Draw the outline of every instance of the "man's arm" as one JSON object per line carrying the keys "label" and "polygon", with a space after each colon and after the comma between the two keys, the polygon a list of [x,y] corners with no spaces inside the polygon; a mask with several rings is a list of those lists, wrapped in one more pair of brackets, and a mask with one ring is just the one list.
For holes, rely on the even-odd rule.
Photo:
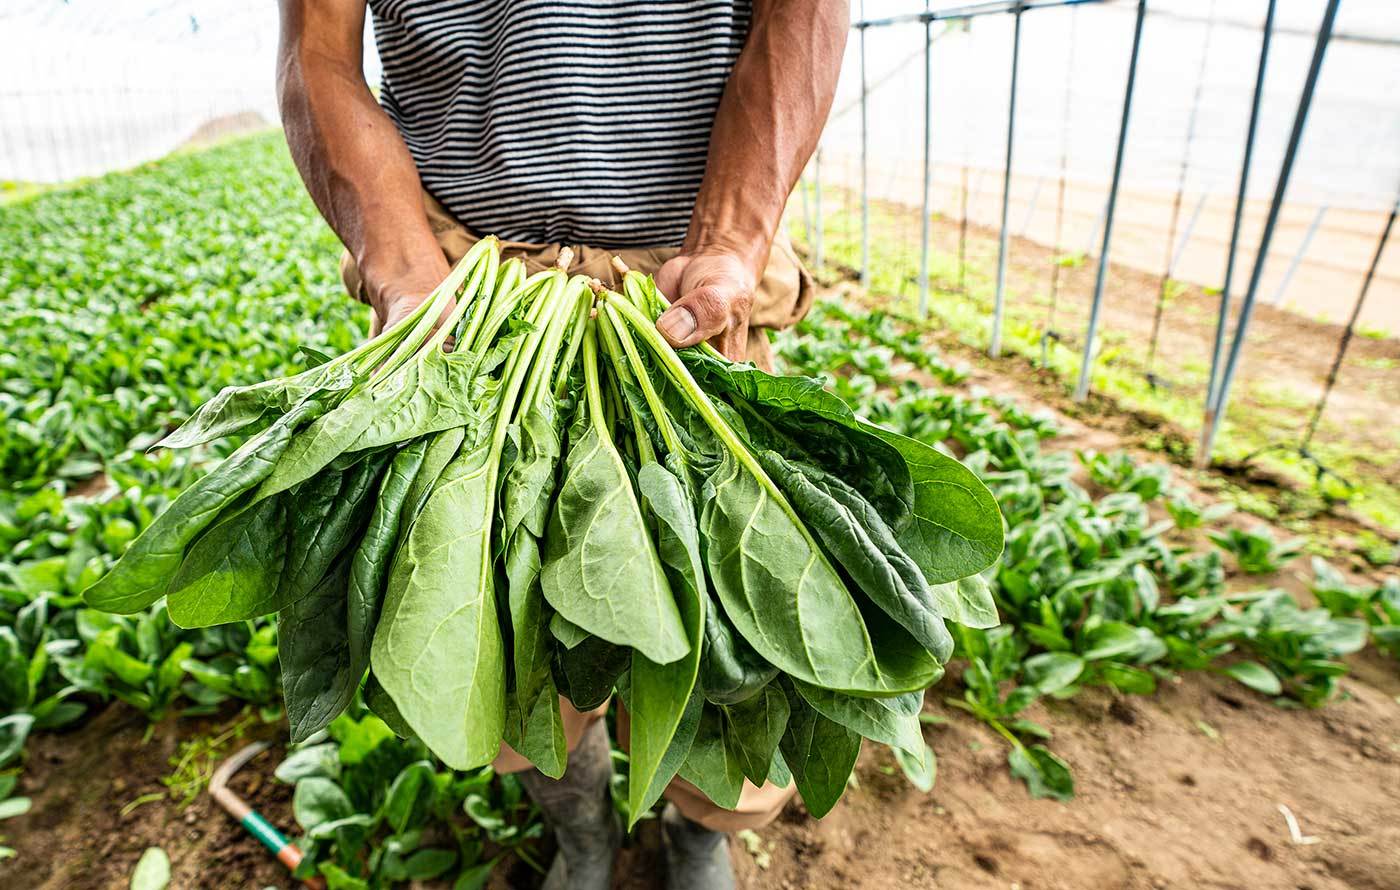
{"label": "man's arm", "polygon": [[755,0],[752,29],[723,92],[711,137],[706,169],[681,254],[663,266],[657,275],[658,287],[677,301],[658,321],[659,329],[674,346],[689,346],[710,338],[730,358],[743,359],[754,289],[762,275],[787,198],[816,146],[834,96],[849,25],[849,4],[844,0]]}
{"label": "man's arm", "polygon": [[375,99],[363,77],[362,60],[365,0],[281,0],[281,35],[278,53],[277,85],[281,115],[293,158],[315,203],[355,259],[379,324],[387,327],[413,310],[446,276],[450,269],[427,221],[417,169],[401,137]]}

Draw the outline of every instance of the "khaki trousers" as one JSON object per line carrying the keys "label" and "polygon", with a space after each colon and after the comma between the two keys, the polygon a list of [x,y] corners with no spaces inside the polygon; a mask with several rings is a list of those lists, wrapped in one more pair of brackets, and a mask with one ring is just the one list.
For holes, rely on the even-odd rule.
{"label": "khaki trousers", "polygon": [[[799,262],[785,234],[780,232],[773,244],[769,261],[754,296],[746,357],[760,367],[772,370],[772,355],[767,331],[787,327],[799,321],[809,311],[814,293],[811,278]],[[694,785],[677,776],[663,794],[685,817],[710,829],[727,832],[760,828],[772,821],[795,794],[794,784],[784,788],[768,783],[760,787],[745,780],[739,802],[732,811],[716,806]],[[552,267],[565,245],[573,249],[574,257],[568,273],[590,275],[612,288],[620,284],[610,261],[617,254],[629,268],[652,275],[679,251],[673,247],[608,250],[585,245],[542,244],[502,241],[502,258],[518,257],[525,262],[527,274]],[[468,230],[431,196],[423,194],[427,217],[449,263],[456,263],[481,236]],[[607,706],[581,713],[562,695],[559,701],[568,749],[573,751],[587,729],[606,714]],[[348,251],[341,258],[341,274],[349,294],[367,303],[359,273]],[[499,773],[519,772],[533,767],[523,756],[504,745],[492,767]],[[619,703],[617,725],[620,744],[626,749],[629,723],[625,709]]]}

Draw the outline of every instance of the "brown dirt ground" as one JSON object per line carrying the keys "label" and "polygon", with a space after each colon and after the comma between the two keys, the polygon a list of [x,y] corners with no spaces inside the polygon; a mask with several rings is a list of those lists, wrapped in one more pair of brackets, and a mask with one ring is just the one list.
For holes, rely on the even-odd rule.
{"label": "brown dirt ground", "polygon": [[[171,760],[184,740],[220,734],[237,724],[247,722],[247,730],[221,748],[225,757],[249,741],[285,739],[285,728],[229,713],[213,718],[165,721],[150,728],[141,714],[120,704],[108,706],[73,732],[38,733],[31,737],[19,792],[33,798],[32,812],[2,826],[17,857],[0,865],[0,886],[38,890],[101,890],[126,887],[137,860],[147,847],[160,846],[172,858],[172,888],[254,888],[290,886],[285,870],[205,793],[186,806],[168,796],[121,811],[143,795],[168,792],[160,779],[172,773]],[[290,813],[291,789],[275,781],[270,773],[282,755],[279,747],[259,755],[233,781],[232,786],[283,831],[294,828]]]}

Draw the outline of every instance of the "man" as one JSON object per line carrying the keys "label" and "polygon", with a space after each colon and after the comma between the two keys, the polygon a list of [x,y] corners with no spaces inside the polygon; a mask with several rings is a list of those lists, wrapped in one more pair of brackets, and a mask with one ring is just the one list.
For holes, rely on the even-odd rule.
{"label": "man", "polygon": [[[378,102],[362,77],[362,42],[366,0],[283,0],[277,86],[288,143],[312,197],[348,250],[342,267],[350,291],[372,307],[375,331],[413,311],[477,237],[494,233],[533,270],[551,264],[566,245],[577,258],[570,268],[611,282],[614,251],[631,267],[656,274],[660,290],[676,300],[657,327],[677,348],[710,340],[729,357],[771,363],[766,331],[800,319],[810,300],[810,284],[778,227],[787,197],[815,146],[835,90],[850,15],[845,0],[672,0],[668,2],[501,0],[471,3],[442,0],[368,0],[384,73]],[[607,798],[609,748],[599,711],[583,715],[561,700],[570,750],[565,776],[552,782],[511,751],[503,751],[497,769],[515,771],[556,832],[560,847],[546,887],[607,888],[619,835]],[[748,785],[736,810],[723,811],[679,779],[669,788],[663,821],[670,888],[730,888],[734,886],[723,832],[764,825],[778,814],[792,790]]]}

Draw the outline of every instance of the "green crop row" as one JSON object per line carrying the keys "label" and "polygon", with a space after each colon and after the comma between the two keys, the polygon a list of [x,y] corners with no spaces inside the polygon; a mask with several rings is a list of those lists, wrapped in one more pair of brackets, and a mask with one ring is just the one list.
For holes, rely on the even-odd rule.
{"label": "green crop row", "polygon": [[133,173],[110,175],[73,190],[48,193],[0,209],[0,293],[7,309],[0,317],[0,477],[5,488],[36,488],[55,478],[76,480],[92,476],[118,453],[152,443],[167,424],[178,421],[225,386],[286,374],[297,360],[298,343],[329,352],[345,351],[363,336],[363,316],[339,285],[333,260],[339,246],[303,191],[280,137],[259,137],[147,166]]}

